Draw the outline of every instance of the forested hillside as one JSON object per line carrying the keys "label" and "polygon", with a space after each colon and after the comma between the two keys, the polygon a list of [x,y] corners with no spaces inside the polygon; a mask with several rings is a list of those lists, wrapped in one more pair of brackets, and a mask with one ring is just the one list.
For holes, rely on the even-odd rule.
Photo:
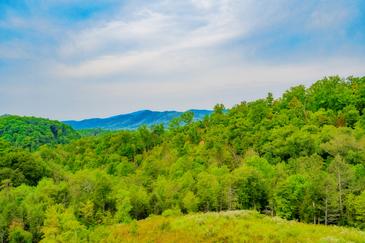
{"label": "forested hillside", "polygon": [[17,147],[26,148],[30,150],[34,150],[40,146],[46,144],[54,145],[57,144],[64,144],[69,142],[80,137],[78,133],[69,126],[62,123],[58,121],[53,121],[46,119],[31,117],[23,117],[11,115],[0,116],[0,138],[11,143]]}
{"label": "forested hillside", "polygon": [[[119,227],[124,233],[127,228],[130,234],[143,234],[138,227],[144,223],[133,221],[143,219],[153,214],[173,215],[200,212],[249,209],[272,216],[314,224],[349,226],[365,230],[365,77],[342,79],[338,77],[329,77],[318,81],[308,88],[300,85],[289,89],[280,97],[276,99],[270,94],[265,98],[239,104],[228,110],[222,105],[215,105],[213,114],[200,121],[193,121],[193,113],[188,112],[170,122],[169,126],[157,125],[150,127],[143,126],[133,131],[119,131],[84,137],[63,145],[51,146],[46,144],[31,152],[15,147],[12,135],[0,143],[1,188],[0,195],[0,241],[21,242],[86,242],[92,239],[106,239],[113,231],[117,236]],[[362,234],[353,237],[341,228],[330,228],[343,233],[328,233],[329,228],[319,227],[324,236],[333,234],[334,240],[351,240],[361,242]],[[293,239],[301,234],[299,226],[295,232],[287,232],[283,240]],[[307,230],[306,237],[315,241],[322,240],[314,230]],[[161,230],[170,231],[169,224],[163,224]],[[182,220],[177,228],[186,230]],[[130,223],[126,229],[120,224]],[[237,231],[230,234],[242,234]]]}

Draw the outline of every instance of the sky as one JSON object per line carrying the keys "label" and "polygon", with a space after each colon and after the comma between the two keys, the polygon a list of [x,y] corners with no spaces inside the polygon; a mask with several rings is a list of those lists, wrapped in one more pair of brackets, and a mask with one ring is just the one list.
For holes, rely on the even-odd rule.
{"label": "sky", "polygon": [[229,107],[238,103],[264,97],[271,91],[276,98],[289,87],[300,84],[308,85],[325,76],[338,75],[342,76],[365,76],[365,1],[361,0],[217,0],[102,0],[0,0],[0,114],[12,114],[43,117],[62,120],[109,116],[143,109],[166,110],[211,109],[217,102]]}

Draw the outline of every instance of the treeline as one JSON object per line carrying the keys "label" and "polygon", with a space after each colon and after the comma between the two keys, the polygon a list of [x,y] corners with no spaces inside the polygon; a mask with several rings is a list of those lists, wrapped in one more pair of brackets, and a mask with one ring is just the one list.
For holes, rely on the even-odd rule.
{"label": "treeline", "polygon": [[[270,93],[266,98],[239,104],[228,110],[222,105],[216,105],[212,114],[201,121],[193,121],[193,113],[186,113],[172,121],[167,129],[162,126],[142,127],[134,131],[122,131],[81,138],[68,144],[54,146],[44,145],[32,152],[20,150],[5,142],[0,143],[0,176],[2,180],[0,195],[0,241],[31,242],[73,241],[78,242],[100,239],[109,233],[106,226],[145,218],[152,214],[175,214],[202,211],[215,211],[239,209],[254,209],[263,213],[315,224],[334,224],[365,228],[365,78],[348,78],[330,77],[318,81],[308,88],[297,86],[290,89],[276,100]],[[8,173],[2,170],[14,171]]]}

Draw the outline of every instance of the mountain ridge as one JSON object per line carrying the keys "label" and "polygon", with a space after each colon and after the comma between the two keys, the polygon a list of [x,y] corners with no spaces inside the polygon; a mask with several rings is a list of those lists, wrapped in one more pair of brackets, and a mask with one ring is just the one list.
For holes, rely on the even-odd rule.
{"label": "mountain ridge", "polygon": [[[80,120],[67,120],[62,122],[72,127],[77,130],[86,129],[95,129],[97,128],[109,130],[131,129],[135,129],[142,125],[150,126],[156,124],[160,124],[167,125],[173,119],[180,116],[183,112],[170,110],[171,111],[155,111],[146,109],[129,113],[116,115],[104,118],[91,118]],[[193,112],[194,116],[194,120],[199,120],[212,113],[211,110],[190,109],[184,112],[188,112]]]}

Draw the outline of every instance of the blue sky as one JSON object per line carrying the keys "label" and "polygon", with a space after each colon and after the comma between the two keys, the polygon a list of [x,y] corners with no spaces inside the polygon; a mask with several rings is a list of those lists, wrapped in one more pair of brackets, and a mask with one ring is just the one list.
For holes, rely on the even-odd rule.
{"label": "blue sky", "polygon": [[223,103],[228,107],[241,101],[264,97],[270,90],[277,96],[292,85],[301,84],[308,85],[324,76],[337,74],[343,77],[365,75],[365,2],[361,0],[306,0],[264,0],[260,1],[210,0],[163,0],[149,1],[145,0],[123,1],[108,0],[100,1],[72,0],[0,0],[0,113],[41,116],[56,119],[78,119],[90,117],[103,117],[142,109],[165,110],[184,110],[192,108],[211,108],[217,103]]}

